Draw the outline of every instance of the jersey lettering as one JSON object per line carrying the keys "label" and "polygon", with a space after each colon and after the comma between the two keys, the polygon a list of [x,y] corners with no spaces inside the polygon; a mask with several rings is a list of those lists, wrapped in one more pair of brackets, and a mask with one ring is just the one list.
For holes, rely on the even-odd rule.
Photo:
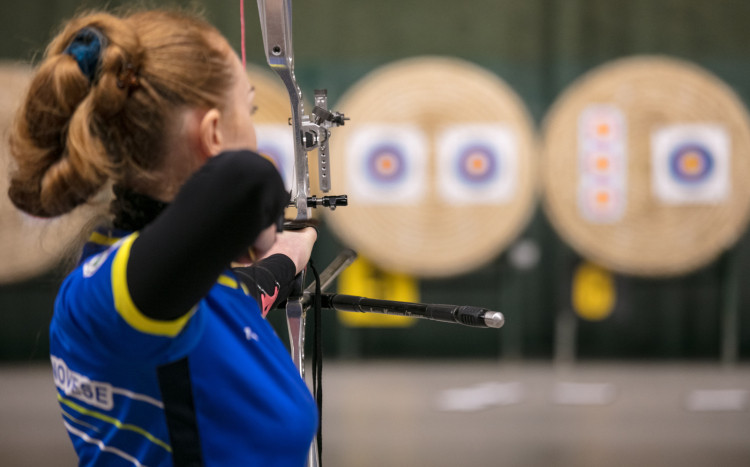
{"label": "jersey lettering", "polygon": [[109,410],[113,408],[112,386],[108,383],[92,381],[87,377],[69,369],[66,363],[61,359],[51,355],[51,360],[55,385],[60,389],[68,396],[73,397],[89,404],[105,410]]}

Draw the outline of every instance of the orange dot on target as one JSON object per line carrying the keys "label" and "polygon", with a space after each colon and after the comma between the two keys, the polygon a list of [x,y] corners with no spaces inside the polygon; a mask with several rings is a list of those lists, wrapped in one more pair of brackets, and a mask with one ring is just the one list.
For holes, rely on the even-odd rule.
{"label": "orange dot on target", "polygon": [[606,123],[602,123],[598,125],[597,126],[596,131],[599,136],[604,136],[602,137],[609,135],[610,131],[610,126]]}
{"label": "orange dot on target", "polygon": [[597,192],[595,197],[597,204],[603,205],[608,204],[609,204],[611,198],[609,193],[605,191],[601,191]]}
{"label": "orange dot on target", "polygon": [[684,169],[689,172],[697,172],[700,168],[701,164],[701,160],[700,156],[694,153],[687,153],[683,158],[682,164]]}
{"label": "orange dot on target", "polygon": [[610,162],[608,158],[603,156],[597,158],[595,163],[596,167],[596,169],[600,171],[604,171],[608,170],[610,166]]}

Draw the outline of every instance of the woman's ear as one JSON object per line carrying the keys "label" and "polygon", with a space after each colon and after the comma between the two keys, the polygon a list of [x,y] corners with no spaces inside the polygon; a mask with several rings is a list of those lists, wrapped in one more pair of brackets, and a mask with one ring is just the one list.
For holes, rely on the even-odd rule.
{"label": "woman's ear", "polygon": [[199,127],[199,141],[201,153],[207,157],[211,157],[220,153],[223,147],[223,136],[219,125],[221,115],[219,109],[213,108],[206,112],[201,120]]}

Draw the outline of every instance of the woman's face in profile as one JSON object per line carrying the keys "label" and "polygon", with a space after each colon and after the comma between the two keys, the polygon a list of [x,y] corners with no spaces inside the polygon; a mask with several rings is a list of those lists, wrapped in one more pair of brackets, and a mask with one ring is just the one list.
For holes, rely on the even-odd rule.
{"label": "woman's face in profile", "polygon": [[222,150],[248,149],[257,151],[257,142],[253,119],[255,90],[249,81],[239,59],[235,54],[231,53],[233,66],[234,84],[227,94],[227,101],[224,106],[223,117],[221,121],[223,135]]}

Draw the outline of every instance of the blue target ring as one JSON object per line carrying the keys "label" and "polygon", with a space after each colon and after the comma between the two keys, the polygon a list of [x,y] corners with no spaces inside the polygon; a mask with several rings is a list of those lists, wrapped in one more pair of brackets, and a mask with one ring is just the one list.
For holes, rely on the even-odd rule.
{"label": "blue target ring", "polygon": [[376,182],[384,184],[392,184],[400,182],[403,179],[406,172],[406,160],[400,148],[394,145],[379,145],[370,151],[368,155],[365,159],[366,171],[369,177]]}
{"label": "blue target ring", "polygon": [[714,159],[709,150],[698,144],[691,143],[680,146],[672,152],[669,158],[669,165],[672,176],[679,182],[692,185],[703,182],[709,178],[714,168]]}
{"label": "blue target ring", "polygon": [[462,180],[470,184],[483,184],[495,178],[500,169],[498,158],[493,150],[483,145],[472,145],[462,151],[456,161],[456,166],[457,172]]}

